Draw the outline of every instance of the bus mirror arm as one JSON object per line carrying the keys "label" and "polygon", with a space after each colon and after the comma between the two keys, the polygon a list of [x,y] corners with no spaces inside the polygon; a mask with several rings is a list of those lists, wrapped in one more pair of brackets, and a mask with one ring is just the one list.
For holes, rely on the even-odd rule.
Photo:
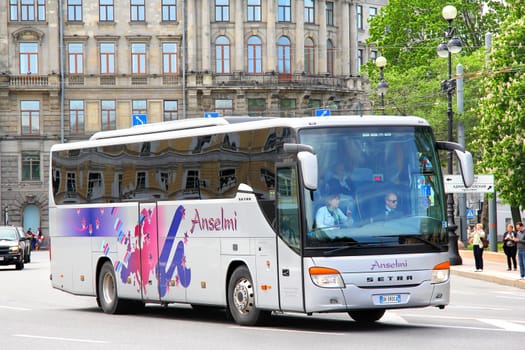
{"label": "bus mirror arm", "polygon": [[314,154],[315,154],[314,148],[312,146],[304,144],[287,143],[283,143],[283,150],[287,153],[298,154],[296,153],[303,152],[308,152]]}
{"label": "bus mirror arm", "polygon": [[465,150],[464,146],[454,142],[442,141],[437,141],[436,144],[437,149],[442,150],[450,151],[454,151],[459,162],[460,170],[465,187],[469,187],[473,184],[474,180],[473,160],[471,152]]}

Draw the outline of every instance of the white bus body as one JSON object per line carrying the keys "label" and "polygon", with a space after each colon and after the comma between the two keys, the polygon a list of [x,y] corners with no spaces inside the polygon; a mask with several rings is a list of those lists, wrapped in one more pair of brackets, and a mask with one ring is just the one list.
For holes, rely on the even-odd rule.
{"label": "white bus body", "polygon": [[[428,122],[416,117],[348,116],[324,118],[221,118],[208,124],[201,120],[163,129],[163,124],[134,129],[98,133],[88,141],[52,146],[50,166],[50,200],[51,278],[53,287],[77,295],[95,296],[104,312],[117,313],[149,303],[181,303],[226,307],[239,324],[254,325],[272,311],[310,313],[327,312],[347,312],[357,321],[376,321],[387,309],[434,306],[442,308],[449,303],[449,270],[443,185],[435,143]],[[340,198],[342,204],[347,199],[352,218],[346,225],[323,227],[316,222],[315,213],[324,204],[330,190],[326,181],[337,162],[351,166],[352,195]],[[404,215],[396,220],[381,220],[373,210],[373,204],[381,206],[385,191],[395,188]],[[396,149],[399,159],[385,160]],[[472,170],[468,165],[463,175],[469,177]]]}

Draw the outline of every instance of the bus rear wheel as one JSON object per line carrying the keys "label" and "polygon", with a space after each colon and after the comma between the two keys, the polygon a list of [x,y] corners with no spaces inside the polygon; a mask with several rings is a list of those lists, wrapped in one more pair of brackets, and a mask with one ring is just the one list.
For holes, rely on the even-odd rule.
{"label": "bus rear wheel", "polygon": [[118,298],[117,291],[117,284],[115,275],[112,264],[109,262],[105,262],[102,267],[100,271],[98,282],[98,297],[100,306],[105,313],[112,314],[118,314],[124,312],[126,305],[125,301]]}
{"label": "bus rear wheel", "polygon": [[240,266],[234,270],[228,284],[228,309],[235,322],[244,326],[253,326],[262,322],[265,318],[269,317],[269,312],[258,309],[255,304],[255,290],[249,270],[246,266]]}
{"label": "bus rear wheel", "polygon": [[359,323],[372,323],[379,320],[385,313],[385,309],[367,309],[363,310],[356,310],[348,312],[348,313],[353,320]]}

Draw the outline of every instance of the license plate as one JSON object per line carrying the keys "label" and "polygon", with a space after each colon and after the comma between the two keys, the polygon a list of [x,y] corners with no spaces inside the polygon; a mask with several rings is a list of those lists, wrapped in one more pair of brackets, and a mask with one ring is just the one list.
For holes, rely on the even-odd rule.
{"label": "license plate", "polygon": [[401,303],[401,295],[399,294],[391,294],[389,295],[380,295],[379,298],[379,303],[382,304],[397,304]]}
{"label": "license plate", "polygon": [[4,257],[2,256],[0,256],[0,261],[4,261]]}

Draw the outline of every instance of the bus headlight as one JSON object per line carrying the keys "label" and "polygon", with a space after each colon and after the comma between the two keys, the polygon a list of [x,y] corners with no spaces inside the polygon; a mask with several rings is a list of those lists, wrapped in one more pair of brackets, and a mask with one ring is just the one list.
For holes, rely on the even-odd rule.
{"label": "bus headlight", "polygon": [[431,283],[434,284],[443,283],[447,281],[448,281],[450,274],[450,262],[447,261],[439,264],[435,266],[434,267],[432,271],[432,278]]}
{"label": "bus headlight", "polygon": [[317,286],[325,288],[344,288],[344,283],[342,278],[338,270],[330,268],[322,267],[310,267],[309,272],[313,283]]}

